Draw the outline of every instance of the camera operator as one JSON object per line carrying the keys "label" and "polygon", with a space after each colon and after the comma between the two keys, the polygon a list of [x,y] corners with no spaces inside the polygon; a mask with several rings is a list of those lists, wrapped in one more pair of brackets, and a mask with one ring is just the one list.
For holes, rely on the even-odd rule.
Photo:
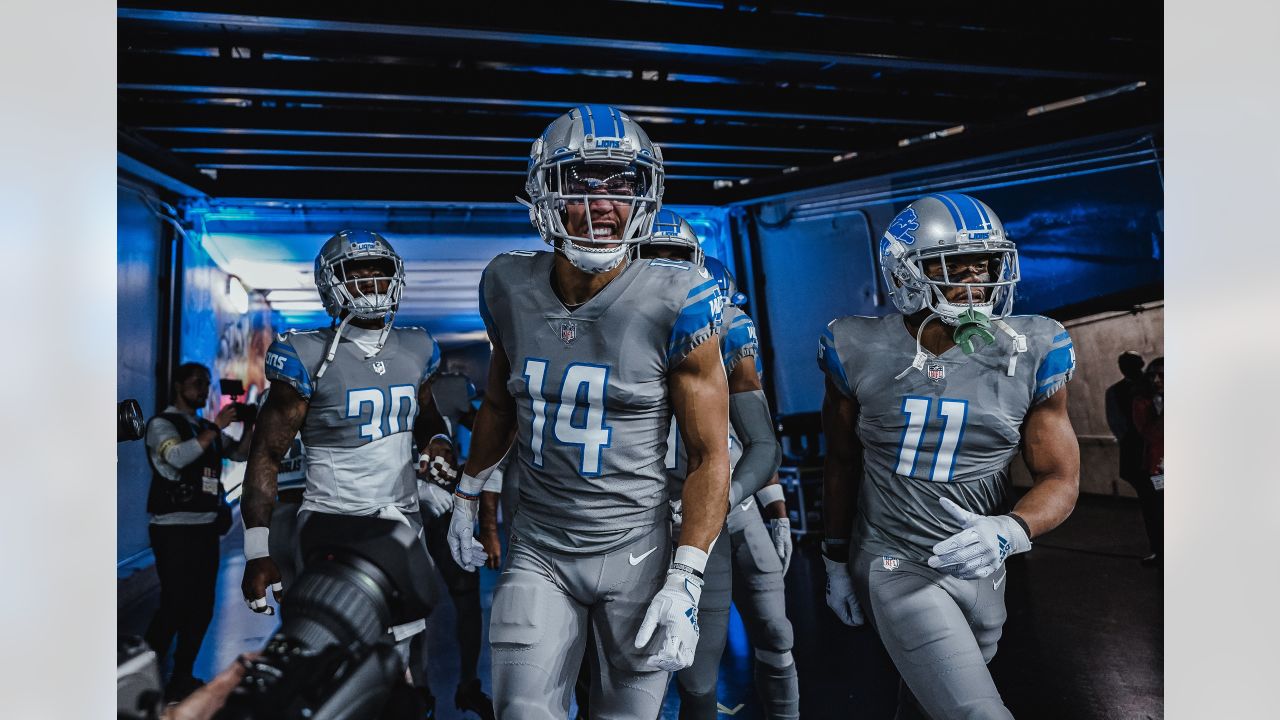
{"label": "camera operator", "polygon": [[146,433],[147,456],[153,472],[147,504],[150,521],[149,532],[161,589],[160,606],[147,629],[146,640],[162,662],[176,633],[177,637],[173,671],[165,692],[168,699],[181,699],[204,683],[193,676],[193,666],[213,613],[219,556],[219,536],[230,528],[230,511],[225,502],[221,476],[223,459],[247,460],[254,420],[247,418],[239,441],[225,434],[226,427],[240,419],[234,405],[223,408],[212,422],[197,415],[207,401],[212,376],[206,366],[194,362],[181,364],[173,375],[173,403],[148,423]]}

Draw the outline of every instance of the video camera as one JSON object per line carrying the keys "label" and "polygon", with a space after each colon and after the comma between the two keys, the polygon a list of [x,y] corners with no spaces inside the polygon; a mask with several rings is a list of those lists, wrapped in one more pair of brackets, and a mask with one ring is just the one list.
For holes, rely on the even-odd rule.
{"label": "video camera", "polygon": [[[287,590],[282,606],[282,624],[215,716],[218,720],[394,720],[423,718],[427,709],[423,700],[405,681],[405,666],[387,629],[428,616],[437,599],[428,579],[432,570],[426,551],[415,532],[403,523],[383,519],[314,513],[305,522],[300,536],[306,569]],[[118,718],[157,720],[162,708],[162,692],[155,654],[140,638],[121,638],[118,653]]]}
{"label": "video camera", "polygon": [[354,720],[366,718],[420,718],[426,713],[425,703],[404,681],[405,668],[387,628],[428,616],[436,600],[429,578],[432,566],[421,541],[408,525],[390,520],[314,513],[305,522],[301,534],[305,571],[286,591],[282,604],[282,623],[216,717],[225,720]]}
{"label": "video camera", "polygon": [[255,421],[258,410],[258,405],[239,402],[239,397],[245,394],[245,389],[241,380],[233,378],[220,378],[221,394],[231,397],[233,401],[233,405],[236,409],[238,419],[246,423],[251,423]]}

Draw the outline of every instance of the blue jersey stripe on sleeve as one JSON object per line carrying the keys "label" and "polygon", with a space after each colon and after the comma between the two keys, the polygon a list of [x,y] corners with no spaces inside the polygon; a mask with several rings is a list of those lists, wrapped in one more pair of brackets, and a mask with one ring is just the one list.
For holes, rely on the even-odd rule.
{"label": "blue jersey stripe on sleeve", "polygon": [[296,352],[288,343],[276,340],[269,348],[265,356],[265,373],[268,380],[275,381],[279,380],[285,382],[293,387],[305,398],[310,398],[312,394],[312,385],[309,373],[303,365]]}
{"label": "blue jersey stripe on sleeve", "polygon": [[1037,384],[1041,384],[1053,378],[1070,372],[1075,366],[1073,346],[1069,343],[1051,350],[1041,363],[1036,375]]}
{"label": "blue jersey stripe on sleeve", "polygon": [[440,345],[432,338],[432,355],[426,367],[424,368],[423,379],[428,378],[436,373],[440,365],[441,357]]}
{"label": "blue jersey stripe on sleeve", "polygon": [[835,383],[840,391],[849,397],[853,396],[846,373],[835,346],[835,340],[830,328],[826,328],[820,340],[819,361],[822,369]]}
{"label": "blue jersey stripe on sleeve", "polygon": [[667,351],[668,362],[682,351],[688,351],[688,347],[692,342],[694,337],[705,329],[717,327],[720,323],[718,303],[709,300],[705,300],[686,305],[677,318],[670,335]]}
{"label": "blue jersey stripe on sleeve", "polygon": [[689,291],[687,298],[693,298],[713,287],[717,284],[715,279],[711,279],[701,284]]}
{"label": "blue jersey stripe on sleeve", "polygon": [[1060,342],[1065,341],[1070,339],[1070,335],[1067,331],[1063,331],[1057,335],[1053,338],[1052,343],[1056,344]]}

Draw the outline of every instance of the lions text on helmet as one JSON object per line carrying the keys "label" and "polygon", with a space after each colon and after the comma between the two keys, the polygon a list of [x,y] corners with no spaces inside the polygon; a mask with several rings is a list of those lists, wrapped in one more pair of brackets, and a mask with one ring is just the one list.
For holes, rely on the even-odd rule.
{"label": "lions text on helmet", "polygon": [[622,111],[603,105],[582,105],[557,118],[532,145],[526,187],[530,219],[542,238],[565,256],[576,267],[586,273],[605,273],[617,267],[625,258],[630,245],[649,238],[654,217],[659,210],[663,186],[663,169],[660,149],[650,141],[644,130]]}

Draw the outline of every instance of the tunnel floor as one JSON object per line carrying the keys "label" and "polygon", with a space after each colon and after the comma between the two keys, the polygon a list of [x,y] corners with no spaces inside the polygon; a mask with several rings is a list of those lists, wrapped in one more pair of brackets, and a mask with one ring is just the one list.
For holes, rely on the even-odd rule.
{"label": "tunnel floor", "polygon": [[[1163,718],[1163,571],[1138,565],[1147,548],[1136,500],[1086,495],[1065,525],[1039,539],[1033,552],[1011,558],[1007,603],[1010,615],[991,670],[1008,707],[1016,717],[1037,720],[1138,720]],[[788,575],[787,603],[796,638],[795,656],[801,682],[801,718],[877,720],[893,718],[898,676],[873,631],[844,627],[824,605],[824,576],[816,544],[799,542]],[[207,679],[226,666],[240,653],[260,648],[277,626],[279,618],[255,615],[246,608],[238,590],[243,566],[241,534],[235,530],[224,539],[215,614],[196,664],[196,675]],[[719,695],[722,718],[763,719],[752,685],[751,652],[735,609],[721,669]],[[452,698],[459,674],[452,605],[444,600],[429,620],[431,686],[438,697],[437,718],[468,718],[453,708]],[[118,611],[119,631],[142,635],[159,598],[154,595]],[[486,627],[496,572],[481,570],[481,593]],[[668,694],[661,718],[677,718],[679,703],[673,688]],[[486,692],[490,688],[487,650],[482,650],[480,673]]]}

